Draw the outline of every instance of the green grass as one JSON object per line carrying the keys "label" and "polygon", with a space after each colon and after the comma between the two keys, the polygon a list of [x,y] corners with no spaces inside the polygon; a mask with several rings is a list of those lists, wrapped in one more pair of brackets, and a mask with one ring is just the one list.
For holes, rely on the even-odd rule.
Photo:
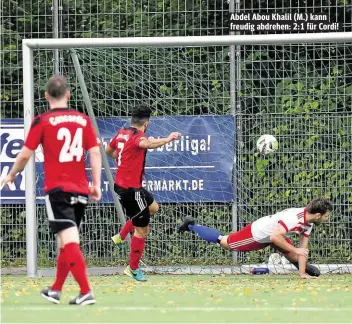
{"label": "green grass", "polygon": [[60,306],[51,304],[40,297],[39,290],[53,282],[48,278],[33,279],[6,276],[2,277],[1,303],[2,323],[352,323],[352,275],[324,276],[316,280],[302,280],[295,276],[251,276],[247,275],[235,276],[164,276],[150,275],[148,283],[138,283],[125,276],[110,276],[90,277],[90,282],[97,300],[97,305],[82,307],[67,305],[69,299],[77,294],[77,287],[71,278],[66,284]]}

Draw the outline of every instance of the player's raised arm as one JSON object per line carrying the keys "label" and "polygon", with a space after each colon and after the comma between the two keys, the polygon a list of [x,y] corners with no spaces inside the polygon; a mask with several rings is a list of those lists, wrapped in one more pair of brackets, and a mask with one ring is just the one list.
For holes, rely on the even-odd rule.
{"label": "player's raised arm", "polygon": [[178,132],[173,132],[166,138],[155,139],[151,138],[152,139],[143,138],[140,140],[139,145],[140,148],[149,149],[154,149],[162,146],[175,140],[181,136],[182,135]]}
{"label": "player's raised arm", "polygon": [[271,242],[275,244],[278,247],[285,251],[294,253],[300,256],[307,258],[308,256],[308,252],[309,252],[307,248],[296,248],[292,245],[290,244],[286,241],[284,236],[288,231],[283,225],[279,223],[277,227],[275,228],[270,236],[270,238]]}

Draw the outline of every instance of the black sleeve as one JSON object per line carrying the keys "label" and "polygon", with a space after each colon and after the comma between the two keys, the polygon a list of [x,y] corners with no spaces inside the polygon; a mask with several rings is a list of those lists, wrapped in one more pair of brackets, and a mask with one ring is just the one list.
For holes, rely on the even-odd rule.
{"label": "black sleeve", "polygon": [[38,116],[35,116],[34,120],[33,120],[31,125],[31,129],[40,124],[41,120],[41,115],[36,115]]}

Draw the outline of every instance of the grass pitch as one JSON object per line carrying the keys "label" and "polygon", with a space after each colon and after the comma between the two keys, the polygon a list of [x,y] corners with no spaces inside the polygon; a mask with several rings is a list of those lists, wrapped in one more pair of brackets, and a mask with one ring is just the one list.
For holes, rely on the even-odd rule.
{"label": "grass pitch", "polygon": [[54,280],[47,278],[33,279],[17,276],[3,276],[1,288],[1,323],[171,323],[333,323],[352,323],[352,275],[323,276],[316,280],[303,280],[295,276],[251,276],[247,275],[235,276],[168,276],[150,275],[148,283],[138,283],[125,276],[110,276],[88,277],[97,300],[96,305],[82,307],[67,305],[68,301],[79,293],[76,285],[71,278],[65,285],[60,305],[51,304],[40,297],[40,289],[51,284]]}

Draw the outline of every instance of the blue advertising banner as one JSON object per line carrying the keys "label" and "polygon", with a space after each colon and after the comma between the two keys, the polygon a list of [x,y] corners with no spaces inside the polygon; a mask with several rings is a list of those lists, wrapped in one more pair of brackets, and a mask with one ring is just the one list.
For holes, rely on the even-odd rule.
{"label": "blue advertising banner", "polygon": [[[172,132],[177,131],[182,134],[182,138],[156,149],[150,149],[147,155],[145,175],[143,186],[152,192],[157,201],[163,203],[192,202],[229,202],[233,199],[232,176],[232,169],[234,158],[234,120],[232,116],[177,116],[173,117],[155,117],[151,119],[150,125],[146,133],[148,137],[158,138],[167,136]],[[1,142],[1,177],[6,176],[24,142],[23,119],[2,119],[0,136]],[[17,177],[15,183],[1,189],[1,204],[11,204],[24,203],[24,197],[25,171]],[[97,119],[98,126],[104,147],[108,144],[119,128],[129,126],[129,120],[122,118],[111,117]],[[40,147],[36,150],[37,196],[38,203],[42,203],[44,194],[42,190],[44,177],[43,172],[43,155]],[[113,197],[104,172],[103,171],[102,185],[103,197],[101,203],[113,203]],[[116,162],[109,158],[110,167],[114,177],[116,170]],[[88,174],[90,176],[88,164]]]}

